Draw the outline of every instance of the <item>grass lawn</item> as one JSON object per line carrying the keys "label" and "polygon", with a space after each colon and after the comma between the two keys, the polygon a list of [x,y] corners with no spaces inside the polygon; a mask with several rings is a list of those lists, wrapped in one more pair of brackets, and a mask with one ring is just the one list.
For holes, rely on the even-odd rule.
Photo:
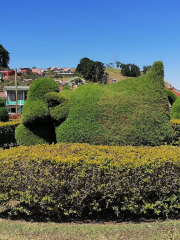
{"label": "grass lawn", "polygon": [[139,224],[127,223],[119,223],[90,224],[86,224],[66,223],[62,224],[52,223],[34,223],[19,221],[11,221],[0,219],[0,240],[22,240],[31,239],[35,240],[41,239],[46,240],[77,240],[75,239],[84,240],[82,239],[91,240],[117,240],[121,239],[126,240],[139,240],[143,239],[150,240],[162,240],[169,239],[176,240],[180,239],[180,221],[167,221],[163,222],[143,223]]}

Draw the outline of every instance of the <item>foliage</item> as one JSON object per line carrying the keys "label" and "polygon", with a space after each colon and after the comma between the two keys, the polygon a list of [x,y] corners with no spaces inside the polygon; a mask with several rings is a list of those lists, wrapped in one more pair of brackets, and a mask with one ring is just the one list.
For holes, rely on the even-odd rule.
{"label": "foliage", "polygon": [[69,86],[63,86],[63,90],[71,90]]}
{"label": "foliage", "polygon": [[152,66],[150,65],[144,65],[143,68],[143,72],[145,75],[147,71],[149,71]]}
{"label": "foliage", "polygon": [[141,69],[137,66],[133,64],[123,64],[122,62],[121,67],[121,73],[123,76],[132,77],[137,77],[141,75],[140,70]]}
{"label": "foliage", "polygon": [[21,212],[28,215],[34,214],[38,215],[42,212],[50,217],[56,215],[60,218],[65,215],[71,217],[78,217],[91,216],[95,218],[109,216],[116,216],[120,219],[131,215],[138,216],[175,216],[180,213],[180,196],[179,192],[180,184],[180,151],[179,147],[166,146],[154,147],[138,147],[126,146],[120,147],[98,146],[94,146],[86,144],[58,144],[54,145],[40,145],[28,147],[19,147],[7,150],[0,150],[0,166],[1,178],[0,187],[1,191],[0,198],[1,203],[7,206],[12,201],[18,203],[10,208],[11,214],[17,214]]}
{"label": "foliage", "polygon": [[150,70],[144,75],[136,79],[129,79],[113,84],[103,86],[90,84],[84,85],[72,92],[70,99],[69,112],[67,119],[56,129],[57,142],[74,142],[109,145],[149,145],[153,146],[171,142],[171,132],[169,120],[170,116],[168,102],[164,89],[163,70],[163,66],[161,62],[155,62]]}
{"label": "foliage", "polygon": [[172,133],[172,145],[175,146],[180,146],[180,119],[171,119],[170,123],[171,121]]}
{"label": "foliage", "polygon": [[0,68],[9,68],[8,65],[10,60],[9,53],[0,43]]}
{"label": "foliage", "polygon": [[5,106],[4,99],[0,97],[0,122],[5,122],[9,121],[8,111],[6,107]]}
{"label": "foliage", "polygon": [[0,122],[0,147],[3,147],[5,144],[16,143],[15,136],[15,131],[16,127],[20,124],[19,123],[3,122],[5,123]]}
{"label": "foliage", "polygon": [[107,81],[105,73],[105,68],[104,64],[98,61],[89,60],[91,59],[85,57],[81,59],[79,64],[78,64],[76,69],[75,72],[77,74],[81,74],[79,75],[83,77],[87,80],[94,82],[106,83]]}
{"label": "foliage", "polygon": [[15,136],[19,145],[27,145],[45,143],[49,143],[56,142],[54,125],[53,124],[47,104],[46,95],[47,93],[52,92],[56,93],[59,92],[59,88],[56,82],[49,78],[39,78],[33,82],[30,86],[26,100],[23,108],[22,119],[22,123],[16,130]]}
{"label": "foliage", "polygon": [[5,122],[9,121],[9,117],[7,108],[5,107],[0,107],[0,120],[1,122]]}
{"label": "foliage", "polygon": [[171,119],[180,119],[180,97],[177,97],[177,98],[172,107],[171,114],[170,112]]}
{"label": "foliage", "polygon": [[0,97],[0,107],[4,107],[5,106],[4,99]]}
{"label": "foliage", "polygon": [[177,97],[170,89],[165,89],[166,93],[168,97],[169,102],[171,105],[172,106],[175,101],[176,101]]}

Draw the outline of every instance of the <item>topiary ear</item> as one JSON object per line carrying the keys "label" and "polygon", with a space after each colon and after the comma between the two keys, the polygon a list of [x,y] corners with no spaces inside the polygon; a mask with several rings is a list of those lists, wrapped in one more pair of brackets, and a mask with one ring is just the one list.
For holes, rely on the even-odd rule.
{"label": "topiary ear", "polygon": [[49,108],[54,107],[58,105],[65,100],[65,98],[61,96],[59,96],[61,95],[55,92],[49,92],[51,93],[47,93],[46,96],[46,102]]}

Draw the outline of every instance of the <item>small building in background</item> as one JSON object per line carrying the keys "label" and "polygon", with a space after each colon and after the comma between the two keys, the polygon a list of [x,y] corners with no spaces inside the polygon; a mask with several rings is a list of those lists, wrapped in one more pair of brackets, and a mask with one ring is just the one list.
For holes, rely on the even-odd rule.
{"label": "small building in background", "polygon": [[4,79],[9,77],[13,75],[15,75],[15,71],[13,70],[1,70],[0,73],[4,74]]}
{"label": "small building in background", "polygon": [[[6,107],[8,108],[8,112],[9,114],[13,114],[16,113],[16,97],[15,86],[6,86],[5,85],[4,90],[6,97]],[[22,113],[22,109],[26,99],[27,99],[27,95],[29,88],[29,86],[17,86],[17,99],[18,113]]]}

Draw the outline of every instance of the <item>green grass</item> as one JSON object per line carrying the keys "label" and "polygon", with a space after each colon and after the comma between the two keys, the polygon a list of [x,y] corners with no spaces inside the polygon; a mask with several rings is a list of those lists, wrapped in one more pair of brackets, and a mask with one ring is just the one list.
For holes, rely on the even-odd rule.
{"label": "green grass", "polygon": [[119,239],[128,240],[144,240],[167,240],[165,239],[180,240],[180,221],[169,221],[163,222],[143,223],[139,224],[127,223],[117,223],[91,224],[93,223],[86,224],[82,224],[68,223],[64,224],[48,223],[34,223],[18,221],[9,221],[0,219],[0,240],[22,240],[26,239],[37,240],[41,239],[46,240],[85,240],[121,240]]}

